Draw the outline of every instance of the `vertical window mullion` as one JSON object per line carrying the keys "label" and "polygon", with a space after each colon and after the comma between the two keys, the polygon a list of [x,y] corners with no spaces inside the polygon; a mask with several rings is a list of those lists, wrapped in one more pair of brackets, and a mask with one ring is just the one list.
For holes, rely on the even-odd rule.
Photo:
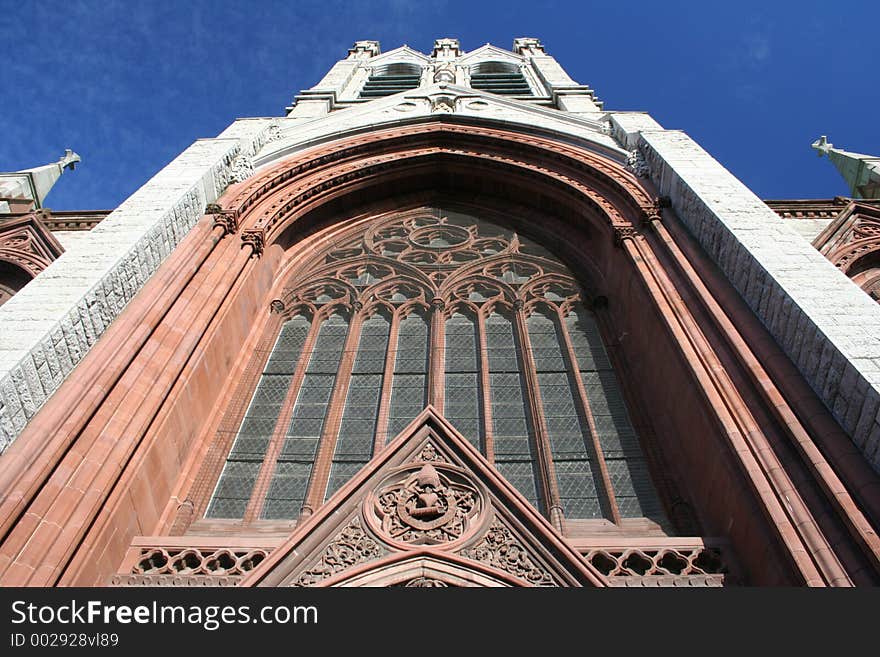
{"label": "vertical window mullion", "polygon": [[302,353],[308,346],[308,339],[313,333],[313,327],[306,328],[302,325],[309,320],[298,315],[282,325],[239,428],[205,514],[210,517],[245,519],[247,511],[255,496],[260,472],[266,461],[266,455],[271,446],[271,439],[285,400],[290,392]]}
{"label": "vertical window mullion", "polygon": [[277,421],[272,431],[271,439],[247,509],[244,520],[247,524],[260,517],[270,485],[276,469],[278,456],[285,439],[286,430],[290,422],[291,415],[305,375],[318,334],[321,322],[312,320],[289,388],[280,410]]}
{"label": "vertical window mullion", "polygon": [[372,456],[379,402],[383,385],[383,375],[387,352],[390,323],[382,314],[375,314],[361,324],[358,346],[338,433],[325,496],[325,500],[367,463]]}
{"label": "vertical window mullion", "polygon": [[509,317],[493,311],[485,320],[486,343],[491,395],[493,433],[496,470],[521,492],[533,506],[540,509],[542,504],[541,495],[540,475],[536,470],[537,462],[533,426],[528,417],[526,387],[521,369],[519,349],[515,335],[515,326]]}
{"label": "vertical window mullion", "polygon": [[566,518],[577,519],[607,517],[619,524],[619,515],[586,397],[583,392],[564,325],[557,310],[551,317],[541,314],[532,315],[529,327],[532,351],[536,365],[550,447],[555,467],[561,502]]}
{"label": "vertical window mullion", "polygon": [[441,298],[436,298],[432,302],[430,314],[430,326],[428,348],[428,402],[436,408],[439,413],[443,414],[445,401],[445,355],[446,351],[445,328],[445,303]]}
{"label": "vertical window mullion", "polygon": [[357,311],[352,314],[344,343],[335,357],[337,365],[329,401],[325,411],[323,425],[315,456],[303,512],[310,513],[320,506],[324,498],[329,478],[332,457],[335,447],[347,392],[349,385],[357,346],[360,339],[363,317],[358,303]]}
{"label": "vertical window mullion", "polygon": [[393,384],[393,376],[397,350],[397,346],[400,323],[400,312],[395,312],[392,316],[385,361],[383,372],[383,383],[380,397],[379,410],[374,441],[373,454],[377,454],[388,443],[388,426],[390,401]]}
{"label": "vertical window mullion", "polygon": [[478,450],[484,450],[484,441],[483,420],[481,410],[481,392],[479,364],[480,363],[479,342],[476,323],[470,314],[455,313],[444,322],[445,370],[445,388],[444,415]]}
{"label": "vertical window mullion", "polygon": [[342,348],[342,343],[348,331],[349,322],[337,312],[322,321],[285,434],[283,444],[276,460],[275,470],[266,497],[260,518],[273,520],[297,518],[308,500],[307,496],[308,486],[328,410]]}
{"label": "vertical window mullion", "polygon": [[485,313],[481,311],[476,314],[475,319],[478,344],[480,400],[483,418],[482,427],[484,438],[485,456],[490,463],[494,464],[496,460],[493,421],[492,397],[490,381],[490,368],[489,364],[486,328],[485,324],[487,317]]}
{"label": "vertical window mullion", "polygon": [[539,392],[539,383],[531,348],[525,312],[520,303],[514,310],[514,324],[519,345],[519,353],[520,363],[525,381],[525,398],[533,428],[533,437],[540,481],[549,517],[556,526],[561,530],[561,510],[558,485],[545,424],[545,416],[541,396]]}

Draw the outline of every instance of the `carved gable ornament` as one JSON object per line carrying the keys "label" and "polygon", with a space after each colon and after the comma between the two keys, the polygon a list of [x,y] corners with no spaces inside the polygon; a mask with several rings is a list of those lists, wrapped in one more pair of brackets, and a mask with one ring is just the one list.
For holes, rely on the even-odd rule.
{"label": "carved gable ornament", "polygon": [[558,533],[445,419],[429,406],[393,441],[319,509],[296,528],[287,541],[243,580],[241,586],[395,586],[418,587],[478,586],[604,586],[604,578],[571,547]]}
{"label": "carved gable ornament", "polygon": [[39,274],[63,253],[63,249],[56,239],[40,220],[41,213],[32,213],[0,223],[0,260],[11,262],[25,271],[33,277]]}

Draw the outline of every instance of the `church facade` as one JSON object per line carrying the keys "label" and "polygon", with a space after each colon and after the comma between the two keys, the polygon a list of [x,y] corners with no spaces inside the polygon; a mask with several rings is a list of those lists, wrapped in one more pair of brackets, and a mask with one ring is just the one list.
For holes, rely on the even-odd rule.
{"label": "church facade", "polygon": [[[284,117],[239,119],[216,138],[198,140],[113,212],[58,220],[24,191],[6,209],[46,262],[9,288],[0,315],[0,584],[42,586],[860,586],[880,583],[880,220],[880,205],[867,198],[762,202],[682,131],[665,129],[644,112],[606,110],[592,89],[571,79],[537,39],[521,38],[510,51],[488,45],[466,53],[455,39],[438,39],[429,55],[404,47],[382,53],[376,41],[358,41],[315,87],[300,93]],[[75,239],[53,233],[77,223]]]}

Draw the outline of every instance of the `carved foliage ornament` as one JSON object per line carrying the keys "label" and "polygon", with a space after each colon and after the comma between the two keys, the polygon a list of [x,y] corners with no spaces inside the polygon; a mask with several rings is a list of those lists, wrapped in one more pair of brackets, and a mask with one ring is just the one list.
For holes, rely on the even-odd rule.
{"label": "carved foliage ornament", "polygon": [[327,546],[316,563],[309,569],[301,573],[291,586],[312,586],[340,572],[360,563],[373,560],[381,556],[383,552],[377,543],[368,536],[361,526],[359,519],[355,517]]}
{"label": "carved foliage ornament", "polygon": [[485,498],[476,486],[454,468],[437,462],[411,464],[391,475],[365,501],[365,515],[371,527],[380,537],[400,547],[449,543],[468,535],[476,526],[486,506]]}
{"label": "carved foliage ornament", "polygon": [[535,586],[550,587],[558,586],[554,579],[548,570],[532,558],[520,542],[506,526],[496,519],[482,541],[472,548],[462,552],[463,556],[482,562],[504,571]]}

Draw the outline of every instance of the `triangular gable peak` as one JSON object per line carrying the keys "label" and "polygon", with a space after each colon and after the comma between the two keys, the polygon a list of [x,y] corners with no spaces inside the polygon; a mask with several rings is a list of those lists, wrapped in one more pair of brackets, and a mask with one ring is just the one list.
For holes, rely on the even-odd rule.
{"label": "triangular gable peak", "polygon": [[430,63],[430,58],[424,54],[405,45],[369,59],[367,65],[373,68],[394,63],[411,63],[423,66]]}
{"label": "triangular gable peak", "polygon": [[420,576],[436,582],[429,585],[461,586],[464,580],[474,585],[512,586],[604,586],[604,580],[508,482],[430,405],[396,438],[315,513],[303,522],[273,554],[242,581],[241,586],[370,586],[403,585]]}
{"label": "triangular gable peak", "polygon": [[485,45],[467,53],[459,58],[458,63],[462,64],[471,65],[485,61],[500,61],[507,62],[518,65],[524,61],[523,57],[509,51],[490,44]]}
{"label": "triangular gable peak", "polygon": [[0,260],[10,261],[24,269],[32,276],[38,275],[65,251],[56,238],[41,221],[37,221],[37,215],[32,213],[25,216],[6,221],[0,227]]}

